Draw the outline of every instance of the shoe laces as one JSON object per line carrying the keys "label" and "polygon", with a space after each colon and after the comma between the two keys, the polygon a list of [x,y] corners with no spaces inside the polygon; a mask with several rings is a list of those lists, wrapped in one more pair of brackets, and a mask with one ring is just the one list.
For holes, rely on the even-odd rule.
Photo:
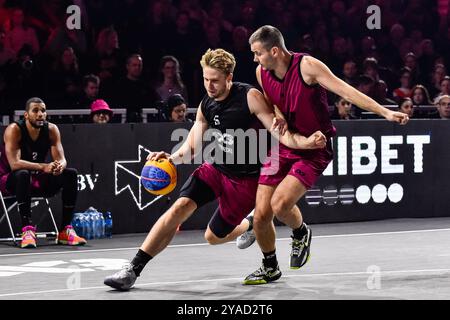
{"label": "shoe laces", "polygon": [[24,232],[22,238],[25,239],[25,238],[27,239],[31,238],[35,239],[36,237],[35,232],[31,230],[28,230]]}
{"label": "shoe laces", "polygon": [[130,261],[129,263],[127,263],[123,265],[122,264],[122,268],[118,273],[118,275],[123,276],[123,275],[127,275],[129,273],[133,271],[133,266]]}
{"label": "shoe laces", "polygon": [[277,268],[278,267],[272,268],[274,267],[269,267],[264,265],[264,262],[263,262],[259,269],[256,272],[255,270],[255,274],[268,274],[275,271]]}
{"label": "shoe laces", "polygon": [[71,236],[76,237],[77,235],[74,229],[70,228],[67,228],[66,231],[67,235]]}
{"label": "shoe laces", "polygon": [[261,265],[259,269],[256,270],[253,274],[254,276],[258,276],[267,274],[268,268],[267,268],[263,265]]}
{"label": "shoe laces", "polygon": [[240,236],[242,241],[243,239],[244,241],[248,240],[250,236],[250,233],[251,232],[247,231],[245,232]]}
{"label": "shoe laces", "polygon": [[304,247],[305,243],[306,237],[304,237],[301,239],[302,240],[296,239],[292,236],[291,235],[292,240],[292,244],[291,242],[292,248],[292,255],[300,255],[300,252],[303,247]]}

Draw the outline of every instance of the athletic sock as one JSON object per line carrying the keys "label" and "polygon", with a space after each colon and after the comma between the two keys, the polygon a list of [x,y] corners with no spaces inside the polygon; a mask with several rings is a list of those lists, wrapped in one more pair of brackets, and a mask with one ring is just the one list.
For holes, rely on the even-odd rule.
{"label": "athletic sock", "polygon": [[72,218],[74,209],[76,207],[72,206],[63,206],[62,217],[61,229],[59,230],[63,230],[66,226],[71,225]]}
{"label": "athletic sock", "polygon": [[27,202],[21,203],[18,204],[18,208],[21,218],[22,223],[22,227],[24,227],[32,225],[31,215],[31,211],[30,206],[31,208],[31,204],[28,200]]}
{"label": "athletic sock", "polygon": [[306,228],[304,223],[302,223],[302,224],[299,228],[295,229],[293,229],[293,235],[294,239],[301,240],[307,233],[307,228]]}
{"label": "athletic sock", "polygon": [[146,265],[153,257],[149,255],[145,252],[140,249],[139,250],[134,258],[131,263],[133,267],[134,273],[135,271],[136,276],[140,276],[140,274]]}
{"label": "athletic sock", "polygon": [[264,266],[267,267],[273,268],[275,269],[278,265],[278,264],[276,255],[275,250],[267,253],[265,253],[263,252],[264,257],[263,262]]}
{"label": "athletic sock", "polygon": [[251,216],[249,216],[245,218],[249,221],[249,229],[248,227],[247,231],[251,231],[253,228],[253,218],[255,217]]}

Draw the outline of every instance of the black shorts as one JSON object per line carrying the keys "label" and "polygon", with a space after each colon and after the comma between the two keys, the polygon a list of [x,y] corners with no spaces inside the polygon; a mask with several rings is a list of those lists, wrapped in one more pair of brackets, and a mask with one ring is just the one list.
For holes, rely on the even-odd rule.
{"label": "black shorts", "polygon": [[[213,190],[203,181],[199,178],[191,175],[181,189],[179,197],[184,197],[188,198],[192,200],[197,204],[197,208],[201,207],[217,198]],[[219,238],[224,238],[235,229],[236,226],[232,225],[223,219],[220,213],[219,207],[217,208],[213,216],[209,222],[208,225],[212,232]]]}

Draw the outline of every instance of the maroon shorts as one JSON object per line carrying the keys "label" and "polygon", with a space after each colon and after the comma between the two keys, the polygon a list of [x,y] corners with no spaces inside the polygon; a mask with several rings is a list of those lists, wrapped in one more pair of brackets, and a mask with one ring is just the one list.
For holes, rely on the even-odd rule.
{"label": "maroon shorts", "polygon": [[208,163],[204,163],[194,171],[192,175],[206,183],[211,188],[218,199],[220,214],[223,219],[230,224],[235,226],[239,225],[246,216],[253,210],[255,206],[257,186],[258,186],[258,177],[229,177],[217,169],[212,165]]}
{"label": "maroon shorts", "polygon": [[281,145],[278,151],[272,149],[261,171],[259,182],[259,184],[271,186],[276,186],[288,175],[294,176],[308,189],[312,187],[323,172],[334,158],[330,142],[325,149],[311,150],[303,150],[301,151],[289,149]]}

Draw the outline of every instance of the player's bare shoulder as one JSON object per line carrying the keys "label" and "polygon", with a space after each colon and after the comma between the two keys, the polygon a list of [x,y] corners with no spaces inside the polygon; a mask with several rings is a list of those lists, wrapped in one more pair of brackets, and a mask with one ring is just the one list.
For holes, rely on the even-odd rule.
{"label": "player's bare shoulder", "polygon": [[264,99],[264,97],[261,91],[255,88],[251,88],[247,93],[247,98],[248,102],[256,102],[262,100],[260,99]]}
{"label": "player's bare shoulder", "polygon": [[261,65],[258,65],[256,69],[256,77],[258,82],[260,86],[262,86],[261,77]]}
{"label": "player's bare shoulder", "polygon": [[257,114],[262,111],[260,110],[265,110],[265,107],[267,107],[267,102],[262,92],[255,88],[253,88],[248,91],[247,96],[247,100],[249,108],[252,114]]}
{"label": "player's bare shoulder", "polygon": [[18,124],[14,122],[10,124],[9,124],[5,130],[4,138],[6,142],[6,139],[16,139],[20,140],[21,136],[21,130]]}
{"label": "player's bare shoulder", "polygon": [[314,65],[317,60],[317,59],[312,56],[308,55],[305,55],[302,60],[305,64],[310,65],[308,66]]}
{"label": "player's bare shoulder", "polygon": [[300,65],[300,68],[303,73],[307,74],[311,73],[311,69],[312,70],[317,66],[318,60],[312,56],[306,55],[302,58]]}
{"label": "player's bare shoulder", "polygon": [[49,134],[51,140],[54,141],[60,140],[60,132],[58,127],[56,124],[48,122],[48,126]]}
{"label": "player's bare shoulder", "polygon": [[48,127],[50,131],[59,131],[59,129],[56,124],[49,122],[48,123]]}
{"label": "player's bare shoulder", "polygon": [[317,59],[311,56],[307,55],[304,55],[299,65],[300,71],[302,76],[304,80],[308,85],[312,85],[317,83],[316,78],[318,72],[320,68],[320,61]]}
{"label": "player's bare shoulder", "polygon": [[12,122],[14,123],[9,124],[6,129],[6,130],[15,131],[13,132],[17,131],[20,132],[20,128],[18,124],[16,122]]}

